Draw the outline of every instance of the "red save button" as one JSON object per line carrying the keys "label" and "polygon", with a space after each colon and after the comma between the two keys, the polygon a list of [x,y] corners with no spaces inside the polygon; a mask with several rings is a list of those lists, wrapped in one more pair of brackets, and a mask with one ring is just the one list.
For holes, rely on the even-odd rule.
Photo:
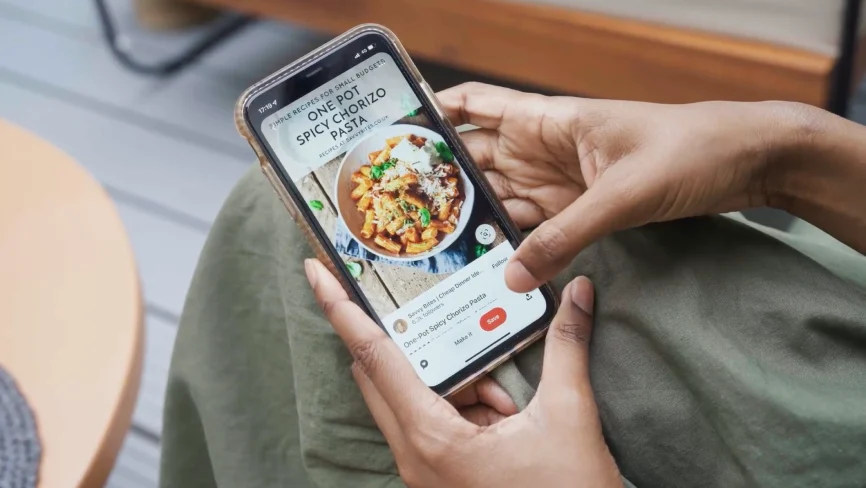
{"label": "red save button", "polygon": [[498,307],[489,311],[482,316],[480,320],[480,325],[483,330],[487,331],[491,331],[501,325],[506,321],[507,315],[504,309],[500,307]]}

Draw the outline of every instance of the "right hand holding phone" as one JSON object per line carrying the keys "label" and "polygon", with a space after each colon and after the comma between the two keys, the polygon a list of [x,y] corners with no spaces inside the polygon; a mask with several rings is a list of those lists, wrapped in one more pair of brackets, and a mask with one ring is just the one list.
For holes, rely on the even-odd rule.
{"label": "right hand holding phone", "polygon": [[663,105],[647,103],[544,96],[470,82],[441,92],[437,97],[454,125],[473,124],[481,128],[461,134],[471,154],[485,173],[515,222],[523,228],[539,226],[518,248],[505,271],[507,286],[517,292],[527,292],[556,276],[584,247],[612,232],[649,223],[705,214],[731,211],[773,203],[777,180],[774,151],[799,133],[779,121],[804,119],[810,109],[800,104],[774,102],[762,103],[713,102],[684,105]]}
{"label": "right hand holding phone", "polygon": [[375,419],[394,454],[401,478],[411,487],[550,486],[573,486],[578,479],[585,486],[604,487],[623,486],[617,468],[603,437],[597,408],[589,380],[588,347],[592,328],[593,288],[588,279],[581,277],[571,282],[563,291],[562,304],[550,327],[544,353],[544,367],[536,396],[524,411],[495,421],[475,423],[424,384],[399,348],[347,295],[333,275],[316,260],[307,260],[307,275],[316,297],[326,316],[353,356],[352,372]]}

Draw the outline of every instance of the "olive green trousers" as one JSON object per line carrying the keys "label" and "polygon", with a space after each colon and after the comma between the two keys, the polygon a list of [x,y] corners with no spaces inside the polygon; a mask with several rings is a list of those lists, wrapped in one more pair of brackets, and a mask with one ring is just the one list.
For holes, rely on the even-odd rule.
{"label": "olive green trousers", "polygon": [[[637,487],[866,486],[866,259],[807,226],[808,233],[788,234],[747,225],[726,217],[706,217],[653,225],[612,235],[583,251],[556,282],[560,286],[580,273],[591,277],[597,289],[595,325],[591,346],[591,375],[607,441],[624,477]],[[350,374],[350,356],[319,311],[304,276],[303,260],[313,254],[262,176],[253,168],[236,187],[218,218],[202,254],[181,321],[167,391],[162,449],[161,486],[168,488],[229,487],[364,487],[403,486],[386,442],[373,421]],[[492,373],[522,408],[531,399],[540,376],[543,344],[537,344]]]}

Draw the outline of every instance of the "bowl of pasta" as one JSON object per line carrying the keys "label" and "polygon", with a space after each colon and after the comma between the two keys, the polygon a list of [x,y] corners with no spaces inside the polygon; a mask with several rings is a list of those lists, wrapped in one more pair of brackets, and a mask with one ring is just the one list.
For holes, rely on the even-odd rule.
{"label": "bowl of pasta", "polygon": [[427,258],[440,252],[455,242],[467,225],[474,201],[474,188],[441,135],[424,127],[405,124],[395,124],[376,131],[360,141],[344,156],[336,175],[335,192],[339,217],[359,244],[372,253],[392,260],[411,261]]}

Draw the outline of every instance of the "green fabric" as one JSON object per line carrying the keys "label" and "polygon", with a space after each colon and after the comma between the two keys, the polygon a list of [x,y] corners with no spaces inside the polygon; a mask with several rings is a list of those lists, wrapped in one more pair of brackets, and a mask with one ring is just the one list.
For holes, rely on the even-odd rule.
{"label": "green fabric", "polygon": [[833,273],[865,289],[866,284],[866,258],[841,242],[812,225],[800,219],[794,220],[787,232],[749,222],[739,213],[727,214],[727,216],[751,226],[787,244],[791,247],[810,257]]}
{"label": "green fabric", "polygon": [[[851,279],[840,278],[818,263],[834,262],[852,276],[866,277],[864,257],[827,245],[795,248],[724,216],[653,225],[611,236],[584,251],[557,283],[561,285],[580,272],[591,277],[597,288],[596,325],[591,347],[592,379],[609,445],[625,477],[639,487],[746,486],[863,486],[866,481],[866,292]],[[165,409],[161,486],[173,488],[307,486],[336,487],[401,486],[392,457],[351,378],[348,354],[319,312],[304,277],[302,260],[313,254],[262,176],[251,170],[230,196],[209,237],[188,297],[175,348]],[[494,376],[522,406],[531,399],[540,374],[541,343],[494,371]]]}

